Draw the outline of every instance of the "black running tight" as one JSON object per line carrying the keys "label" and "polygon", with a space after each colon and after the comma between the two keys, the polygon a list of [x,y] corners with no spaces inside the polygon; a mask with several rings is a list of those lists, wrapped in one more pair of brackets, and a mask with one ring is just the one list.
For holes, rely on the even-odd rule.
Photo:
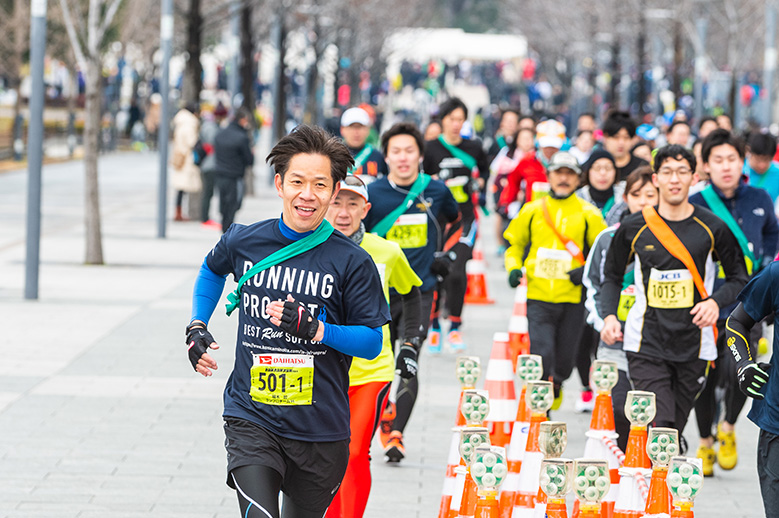
{"label": "black running tight", "polygon": [[240,507],[242,518],[322,518],[327,510],[312,511],[301,508],[288,498],[284,498],[283,508],[280,515],[279,504],[279,494],[283,477],[275,470],[266,466],[254,465],[248,465],[234,469],[230,475],[233,479]]}

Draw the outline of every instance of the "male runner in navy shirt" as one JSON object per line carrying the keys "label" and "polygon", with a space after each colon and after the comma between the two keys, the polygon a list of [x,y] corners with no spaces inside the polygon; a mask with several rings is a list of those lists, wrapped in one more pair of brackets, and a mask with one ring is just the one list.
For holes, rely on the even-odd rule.
{"label": "male runner in navy shirt", "polygon": [[[278,494],[284,491],[284,518],[320,518],[326,511],[342,479],[348,460],[349,425],[348,374],[352,356],[373,358],[382,350],[382,326],[390,319],[378,272],[369,254],[323,220],[330,202],[338,195],[339,185],[353,161],[344,145],[318,128],[301,126],[277,143],[267,158],[276,171],[275,186],[283,204],[282,217],[247,225],[232,225],[204,261],[195,284],[192,320],[186,331],[190,360],[198,373],[209,377],[218,364],[206,350],[219,348],[205,327],[220,297],[226,275],[245,280],[229,298],[240,310],[234,367],[224,391],[224,413],[229,486],[236,489],[242,517],[279,518]],[[267,268],[257,272],[258,262]]]}

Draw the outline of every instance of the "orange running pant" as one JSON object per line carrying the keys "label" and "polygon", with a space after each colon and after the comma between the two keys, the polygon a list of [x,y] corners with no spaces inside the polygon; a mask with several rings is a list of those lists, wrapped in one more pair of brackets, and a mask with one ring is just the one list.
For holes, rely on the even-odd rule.
{"label": "orange running pant", "polygon": [[389,390],[389,382],[368,382],[370,383],[349,387],[351,439],[349,449],[349,460],[347,469],[340,487],[326,514],[326,518],[361,518],[365,511],[371,487],[370,460],[370,450],[371,442],[378,424],[381,410],[385,405]]}

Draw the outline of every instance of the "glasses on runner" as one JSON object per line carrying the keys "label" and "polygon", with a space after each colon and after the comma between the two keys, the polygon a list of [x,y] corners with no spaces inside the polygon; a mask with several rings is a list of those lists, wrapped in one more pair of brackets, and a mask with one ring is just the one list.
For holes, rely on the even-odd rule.
{"label": "glasses on runner", "polygon": [[668,177],[674,176],[672,175],[675,174],[680,178],[692,175],[693,171],[688,168],[682,168],[674,169],[667,167],[662,167],[655,173],[659,176]]}

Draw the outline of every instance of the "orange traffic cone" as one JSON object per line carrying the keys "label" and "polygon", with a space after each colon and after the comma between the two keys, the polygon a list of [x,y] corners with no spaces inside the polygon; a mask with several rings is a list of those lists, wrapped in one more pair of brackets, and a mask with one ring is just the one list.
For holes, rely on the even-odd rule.
{"label": "orange traffic cone", "polygon": [[671,428],[653,427],[649,432],[646,451],[653,464],[652,474],[649,488],[644,517],[650,517],[669,516],[671,508],[672,497],[666,482],[670,459],[679,453],[678,438],[678,430]]}
{"label": "orange traffic cone", "polygon": [[568,518],[566,503],[566,494],[570,491],[573,466],[573,461],[568,459],[558,458],[552,459],[545,459],[542,464],[541,473],[539,481],[540,486],[546,496],[546,504],[542,518]]}
{"label": "orange traffic cone", "polygon": [[643,391],[628,391],[626,400],[625,413],[631,423],[631,427],[623,467],[619,469],[620,479],[619,486],[619,496],[615,505],[614,518],[639,518],[643,516],[649,491],[646,479],[651,475],[651,462],[647,454],[647,425],[654,419],[656,410],[654,393]]}
{"label": "orange traffic cone", "polygon": [[442,490],[442,496],[439,508],[439,518],[448,518],[452,500],[456,493],[456,468],[461,465],[461,459],[459,451],[460,435],[461,427],[454,427],[452,439],[450,446],[443,489]]}
{"label": "orange traffic cone", "polygon": [[448,518],[457,518],[459,514],[459,510],[462,502],[462,497],[465,487],[465,480],[467,472],[467,468],[464,466],[458,466],[455,470],[456,477],[455,480],[455,490],[449,507]]}
{"label": "orange traffic cone", "polygon": [[471,459],[471,469],[478,485],[478,499],[475,511],[475,518],[499,518],[499,510],[498,495],[499,489],[507,474],[506,457],[505,448],[494,446],[482,446],[477,448],[475,453]]}
{"label": "orange traffic cone", "polygon": [[538,442],[541,423],[547,421],[546,414],[552,404],[554,397],[552,383],[547,381],[528,381],[526,397],[528,407],[531,413],[530,424],[526,447],[520,471],[519,482],[519,487],[515,496],[514,506],[512,518],[532,518],[538,492],[541,465],[544,456],[540,450]]}
{"label": "orange traffic cone", "polygon": [[461,500],[461,504],[459,509],[458,518],[474,518],[476,511],[478,496],[478,488],[468,468],[465,477],[465,482]]}
{"label": "orange traffic cone", "polygon": [[[613,518],[614,507],[618,496],[620,476],[618,470],[621,465],[618,447],[616,450],[609,448],[608,443],[613,445],[618,435],[615,430],[611,391],[618,381],[618,371],[616,362],[601,360],[595,360],[591,367],[591,383],[597,394],[591,419],[590,428],[586,433],[587,440],[585,444],[584,457],[591,459],[603,459],[608,461],[611,485],[608,493],[601,503],[601,510],[602,518]],[[578,515],[574,511],[574,516]]]}
{"label": "orange traffic cone", "polygon": [[517,358],[520,354],[530,354],[530,345],[528,331],[527,308],[527,281],[524,275],[515,291],[515,295],[512,314],[508,326],[511,357],[516,370]]}
{"label": "orange traffic cone", "polygon": [[490,299],[487,292],[486,271],[486,265],[480,245],[480,241],[477,235],[474,247],[472,258],[466,264],[467,286],[464,300],[466,304],[493,304],[494,300]]}
{"label": "orange traffic cone", "polygon": [[512,428],[511,440],[507,449],[507,463],[509,472],[501,488],[499,504],[501,518],[511,518],[516,494],[519,489],[519,477],[523,458],[526,447],[530,423],[529,411],[525,402],[526,386],[523,381],[519,399],[516,418]]}
{"label": "orange traffic cone", "polygon": [[493,446],[506,447],[511,439],[512,429],[517,411],[517,404],[512,365],[509,353],[508,335],[504,333],[494,333],[493,346],[487,369],[486,378],[484,388],[489,393],[490,411],[484,424],[490,429],[490,441]]}
{"label": "orange traffic cone", "polygon": [[471,464],[476,450],[481,447],[485,447],[489,448],[489,437],[488,430],[483,427],[468,426],[461,429],[461,437],[459,447],[459,452],[463,460],[466,467],[465,481],[463,487],[459,510],[458,518],[470,518],[474,516],[476,509],[477,495],[478,489],[471,473]]}

